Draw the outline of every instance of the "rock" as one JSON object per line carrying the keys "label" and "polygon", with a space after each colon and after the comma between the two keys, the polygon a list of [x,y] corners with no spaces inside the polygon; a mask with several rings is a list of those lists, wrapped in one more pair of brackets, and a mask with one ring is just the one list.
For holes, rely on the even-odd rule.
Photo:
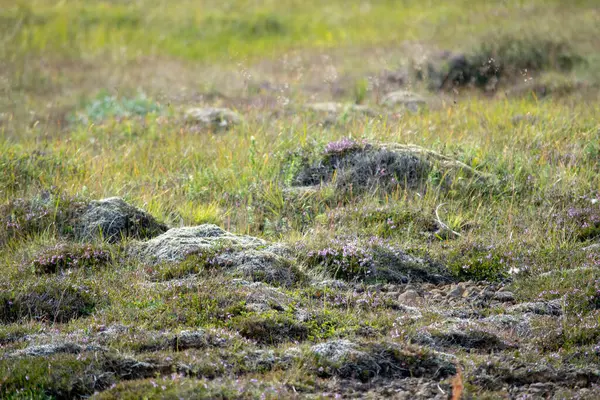
{"label": "rock", "polygon": [[238,249],[252,249],[268,244],[263,240],[248,236],[236,235],[225,231],[216,225],[207,224],[191,227],[173,228],[159,236],[147,241],[135,243],[130,250],[132,254],[148,262],[158,263],[163,262],[172,262],[181,261],[191,254],[214,250],[215,248],[225,246],[234,247]]}
{"label": "rock", "polygon": [[216,129],[226,129],[232,126],[240,123],[242,119],[238,113],[226,108],[215,108],[209,107],[207,108],[190,108],[185,113],[185,119],[188,124]]}
{"label": "rock", "polygon": [[158,222],[149,214],[144,211],[129,204],[120,198],[115,197],[105,199],[91,202],[76,220],[75,225],[75,234],[78,239],[83,240],[91,240],[95,238],[100,237],[110,242],[117,242],[124,238],[146,239],[154,237],[164,232],[168,229],[165,225]]}
{"label": "rock", "polygon": [[515,300],[515,296],[512,292],[506,291],[499,291],[494,294],[494,295],[493,299],[502,302],[514,302]]}
{"label": "rock", "polygon": [[423,297],[419,295],[416,291],[412,290],[407,290],[398,297],[398,301],[402,304],[409,306],[420,306],[422,305],[424,301]]}
{"label": "rock", "polygon": [[415,112],[427,104],[426,100],[421,96],[415,93],[409,91],[403,90],[388,93],[383,99],[382,104],[388,107],[404,106],[411,111]]}

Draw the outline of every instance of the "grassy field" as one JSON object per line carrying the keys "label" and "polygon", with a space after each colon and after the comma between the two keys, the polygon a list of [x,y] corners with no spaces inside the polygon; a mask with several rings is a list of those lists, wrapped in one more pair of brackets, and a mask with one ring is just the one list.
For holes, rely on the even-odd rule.
{"label": "grassy field", "polygon": [[[5,398],[350,398],[598,398],[600,351],[600,10],[596,1],[295,1],[33,0],[0,2],[0,397]],[[197,107],[227,109],[238,115],[207,122],[189,112]],[[196,239],[178,237],[196,225]],[[118,196],[138,210],[118,201],[96,202]],[[390,103],[391,92],[398,92],[402,100]]]}

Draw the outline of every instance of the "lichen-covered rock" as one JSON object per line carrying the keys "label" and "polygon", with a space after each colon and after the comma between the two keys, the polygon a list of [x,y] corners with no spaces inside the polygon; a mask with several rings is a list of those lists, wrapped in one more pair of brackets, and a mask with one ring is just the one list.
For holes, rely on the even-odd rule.
{"label": "lichen-covered rock", "polygon": [[226,231],[215,225],[208,224],[191,227],[173,228],[162,234],[150,240],[133,244],[131,248],[131,253],[145,261],[154,263],[182,261],[190,255],[214,250],[219,248],[228,247],[239,249],[253,249],[268,244],[263,240],[248,236],[236,235]]}
{"label": "lichen-covered rock", "polygon": [[117,242],[124,238],[146,239],[154,237],[166,231],[167,227],[163,224],[157,222],[153,216],[138,208],[126,203],[122,198],[115,197],[105,199],[91,202],[76,220],[75,233],[77,238],[81,240],[91,240],[95,238],[100,237],[110,242]]}
{"label": "lichen-covered rock", "polygon": [[192,125],[217,129],[226,129],[234,125],[239,124],[242,120],[239,114],[227,108],[220,108],[208,107],[206,108],[191,108],[186,111],[185,115],[185,119],[188,124]]}

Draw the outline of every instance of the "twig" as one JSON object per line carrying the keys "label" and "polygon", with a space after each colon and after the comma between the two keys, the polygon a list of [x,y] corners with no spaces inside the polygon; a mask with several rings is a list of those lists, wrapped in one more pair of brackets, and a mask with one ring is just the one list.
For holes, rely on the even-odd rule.
{"label": "twig", "polygon": [[440,225],[443,228],[460,237],[462,236],[461,234],[453,230],[446,224],[440,219],[439,214],[439,209],[445,205],[445,203],[442,203],[436,207],[435,213],[437,221]]}

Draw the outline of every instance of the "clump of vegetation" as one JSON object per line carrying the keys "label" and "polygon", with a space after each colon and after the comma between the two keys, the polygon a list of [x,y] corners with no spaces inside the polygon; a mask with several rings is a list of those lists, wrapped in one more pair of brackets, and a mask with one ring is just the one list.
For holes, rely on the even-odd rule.
{"label": "clump of vegetation", "polygon": [[370,343],[358,344],[345,340],[335,340],[316,345],[311,348],[314,358],[314,367],[320,375],[326,377],[336,375],[345,378],[355,378],[366,381],[376,376],[401,377],[414,377],[433,376],[437,378],[443,378],[456,373],[456,368],[453,364],[419,348],[404,348],[392,343]]}
{"label": "clump of vegetation", "polygon": [[345,243],[339,241],[332,247],[328,247],[315,251],[310,251],[307,255],[307,264],[311,266],[317,266],[321,267],[332,275],[335,279],[356,280],[363,280],[369,278],[375,274],[375,264],[372,253],[367,249],[363,248],[357,241],[352,241]]}
{"label": "clump of vegetation", "polygon": [[430,261],[411,256],[393,244],[377,237],[371,237],[364,241],[356,238],[340,238],[330,241],[326,247],[322,247],[316,250],[307,250],[301,245],[297,247],[297,251],[308,267],[319,270],[324,271],[333,278],[350,281],[367,282],[382,282],[405,283],[410,281],[425,282],[447,282],[451,280],[450,275],[443,266]]}
{"label": "clump of vegetation", "polygon": [[[126,399],[131,400],[139,398],[176,398],[213,399],[238,399],[263,398],[267,399],[290,398],[297,395],[297,390],[290,389],[289,385],[261,382],[253,378],[247,377],[238,378],[198,379],[187,378],[176,374],[175,376],[163,377],[152,379],[127,381],[120,383],[96,396],[98,400]],[[294,389],[300,387],[296,384]]]}
{"label": "clump of vegetation", "polygon": [[0,247],[8,241],[12,239],[22,240],[37,234],[48,233],[55,233],[59,236],[73,236],[75,219],[86,205],[82,200],[64,195],[50,192],[45,192],[40,195],[29,199],[15,198],[0,206],[0,225],[4,229],[0,229]]}
{"label": "clump of vegetation", "polygon": [[295,318],[285,313],[275,311],[272,311],[260,314],[253,314],[245,316],[241,316],[233,319],[230,324],[230,328],[235,328],[244,337],[255,341],[260,344],[271,345],[291,341],[302,341],[308,338],[309,333],[309,329]]}
{"label": "clump of vegetation", "polygon": [[95,99],[85,106],[84,110],[77,115],[76,119],[82,123],[98,123],[110,119],[119,119],[135,117],[142,117],[151,114],[159,113],[162,109],[160,105],[142,93],[134,97],[112,96],[106,93],[100,93]]}
{"label": "clump of vegetation", "polygon": [[529,267],[519,250],[506,246],[494,244],[485,244],[478,242],[466,242],[456,247],[446,255],[447,265],[450,270],[460,278],[493,281],[500,281],[507,278],[512,274],[520,273],[526,271]]}
{"label": "clump of vegetation", "polygon": [[148,269],[151,279],[155,280],[164,281],[183,278],[191,275],[198,274],[204,271],[219,269],[219,265],[215,257],[217,253],[217,250],[206,250],[201,252],[197,252],[189,255],[181,262],[160,263],[151,268]]}
{"label": "clump of vegetation", "polygon": [[309,186],[334,181],[336,188],[346,192],[361,192],[371,190],[381,190],[385,191],[400,187],[414,188],[423,182],[427,177],[431,167],[428,162],[411,152],[395,151],[370,145],[364,142],[360,143],[348,138],[329,143],[326,147],[321,158],[314,163],[306,166],[298,172],[292,183],[297,186]]}
{"label": "clump of vegetation", "polygon": [[[0,398],[312,398],[316,397],[413,398],[589,398],[599,382],[600,249],[598,242],[600,162],[597,6],[590,1],[491,2],[468,0],[443,2],[403,1],[401,14],[395,1],[373,1],[349,6],[347,1],[212,2],[199,13],[196,2],[134,1],[35,1],[0,7],[0,351]],[[420,83],[401,61],[413,58],[431,62]],[[448,90],[433,97],[421,93],[429,83]],[[466,49],[464,53],[438,53],[439,48]],[[393,101],[411,103],[407,107],[387,107]],[[213,123],[230,129],[203,129]]]}
{"label": "clump of vegetation", "polygon": [[479,48],[467,55],[452,55],[442,68],[443,71],[436,71],[436,66],[430,65],[428,74],[431,79],[441,76],[442,80],[437,84],[442,87],[472,85],[483,88],[495,89],[497,82],[501,79],[514,79],[534,73],[546,70],[569,71],[579,64],[583,63],[584,59],[573,50],[569,43],[539,36],[518,36],[506,35],[506,36],[483,41]]}
{"label": "clump of vegetation", "polygon": [[11,323],[26,320],[37,320],[45,322],[53,322],[63,323],[83,316],[90,315],[98,303],[97,297],[89,288],[78,286],[63,281],[48,279],[20,287],[2,291],[0,295],[0,320],[4,323]]}
{"label": "clump of vegetation", "polygon": [[31,267],[35,273],[50,274],[58,273],[71,269],[87,268],[91,269],[105,266],[112,261],[112,256],[109,250],[105,247],[85,244],[60,243],[52,247],[44,249],[35,255],[30,263]]}
{"label": "clump of vegetation", "polygon": [[48,151],[43,151],[35,150],[30,152],[26,151],[18,150],[14,147],[4,148],[6,146],[0,145],[0,192],[1,195],[14,195],[18,193],[23,193],[30,192],[34,189],[45,189],[52,183],[56,182],[57,177],[70,178],[85,176],[86,172],[85,168],[74,159],[64,154],[59,154]]}

